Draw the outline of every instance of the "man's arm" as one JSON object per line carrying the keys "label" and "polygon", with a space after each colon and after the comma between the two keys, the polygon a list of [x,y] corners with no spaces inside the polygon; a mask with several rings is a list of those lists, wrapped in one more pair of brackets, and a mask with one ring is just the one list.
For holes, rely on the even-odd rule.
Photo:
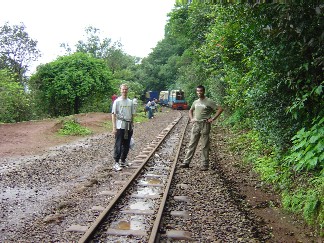
{"label": "man's arm", "polygon": [[214,117],[208,119],[208,122],[212,123],[210,122],[212,122],[220,116],[223,111],[223,108],[220,106],[219,106],[216,113]]}
{"label": "man's arm", "polygon": [[194,115],[193,114],[193,110],[191,107],[189,110],[189,116],[190,122],[195,122]]}
{"label": "man's arm", "polygon": [[112,120],[113,130],[113,134],[115,134],[116,136],[117,131],[116,126],[116,122],[117,118],[116,120],[116,114],[112,113]]}

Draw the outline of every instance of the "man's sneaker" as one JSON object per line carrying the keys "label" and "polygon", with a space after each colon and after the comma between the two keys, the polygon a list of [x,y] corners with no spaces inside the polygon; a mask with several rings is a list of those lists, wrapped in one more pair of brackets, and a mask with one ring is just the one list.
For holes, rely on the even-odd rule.
{"label": "man's sneaker", "polygon": [[121,161],[121,162],[120,166],[123,167],[127,167],[132,165],[133,164],[126,161]]}
{"label": "man's sneaker", "polygon": [[122,170],[122,167],[117,163],[115,163],[113,167],[114,170],[117,171],[118,171]]}
{"label": "man's sneaker", "polygon": [[189,164],[185,163],[182,164],[181,163],[179,167],[182,168],[189,168]]}
{"label": "man's sneaker", "polygon": [[200,169],[200,171],[207,171],[208,170],[208,166],[207,165],[203,165]]}

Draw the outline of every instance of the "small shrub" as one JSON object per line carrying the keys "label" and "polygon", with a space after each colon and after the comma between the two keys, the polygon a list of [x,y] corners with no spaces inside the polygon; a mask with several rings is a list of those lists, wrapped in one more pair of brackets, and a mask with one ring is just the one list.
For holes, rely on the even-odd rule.
{"label": "small shrub", "polygon": [[109,121],[105,121],[103,125],[107,130],[112,130],[113,127],[112,122],[111,120],[107,120]]}
{"label": "small shrub", "polygon": [[147,115],[146,117],[145,112],[138,112],[134,117],[134,123],[140,123],[148,120]]}
{"label": "small shrub", "polygon": [[286,157],[286,161],[287,165],[292,166],[294,170],[298,173],[311,171],[316,174],[321,174],[321,176],[324,176],[324,126],[323,128],[324,121],[324,117],[314,122],[310,130],[303,128],[292,138],[293,144],[290,155]]}
{"label": "small shrub", "polygon": [[82,136],[88,135],[92,133],[92,131],[87,128],[83,127],[75,120],[65,120],[67,121],[63,121],[63,125],[61,129],[58,132],[58,134],[63,135]]}
{"label": "small shrub", "polygon": [[314,225],[318,225],[320,230],[323,231],[324,227],[324,178],[321,177],[310,180],[309,185],[306,184],[294,189],[294,190],[289,189],[285,190],[282,194],[282,200],[284,208],[289,211],[295,213],[302,215],[307,223]]}

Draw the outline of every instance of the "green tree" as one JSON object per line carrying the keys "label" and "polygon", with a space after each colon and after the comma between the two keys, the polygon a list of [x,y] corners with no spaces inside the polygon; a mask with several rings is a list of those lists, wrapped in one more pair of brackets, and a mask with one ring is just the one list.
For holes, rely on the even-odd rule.
{"label": "green tree", "polygon": [[26,29],[24,24],[10,26],[8,22],[4,24],[6,25],[0,27],[0,69],[8,68],[8,69],[17,74],[18,80],[21,84],[26,85],[26,80],[25,76],[31,62],[36,61],[41,54],[37,48],[37,41],[31,39],[25,29]]}
{"label": "green tree", "polygon": [[103,60],[97,59],[92,57],[88,54],[82,53],[75,53],[71,55],[60,57],[56,60],[47,64],[39,66],[36,73],[32,76],[30,81],[33,92],[34,91],[38,101],[41,102],[44,111],[48,111],[49,115],[54,116],[76,114],[80,112],[84,107],[86,105],[93,104],[94,102],[98,105],[107,101],[112,90],[111,84],[112,74],[105,64]]}
{"label": "green tree", "polygon": [[18,122],[22,121],[27,120],[31,117],[31,107],[29,95],[25,93],[23,86],[20,83],[16,82],[16,75],[12,74],[9,70],[3,69],[0,72],[0,122],[7,122],[5,123],[14,122]]}
{"label": "green tree", "polygon": [[[166,32],[165,39],[170,39],[173,46],[178,46],[176,53],[171,53],[171,55],[176,55],[169,59],[167,64],[174,72],[172,77],[173,79],[169,86],[171,88],[180,88],[184,90],[186,94],[186,99],[191,102],[196,99],[195,88],[198,84],[204,84],[207,88],[208,91],[212,89],[207,85],[209,84],[208,80],[209,70],[206,69],[197,50],[205,43],[207,34],[210,27],[214,22],[213,8],[209,5],[192,5],[175,8],[169,15],[170,19],[166,27]],[[212,94],[208,93],[209,97]]]}
{"label": "green tree", "polygon": [[72,51],[72,49],[69,45],[65,43],[61,43],[61,47],[65,49],[65,50],[68,54],[72,54],[74,52],[79,52],[91,54],[92,57],[100,59],[104,59],[108,54],[111,48],[111,46],[115,46],[120,44],[119,43],[115,43],[113,44],[111,39],[109,38],[100,39],[100,30],[92,26],[90,26],[85,28],[85,40],[79,40],[75,45],[75,51]]}
{"label": "green tree", "polygon": [[141,64],[141,68],[143,72],[143,84],[146,88],[146,90],[158,90],[156,91],[166,90],[175,84],[177,78],[176,76],[178,71],[180,58],[184,49],[181,45],[177,44],[175,40],[171,37],[165,37],[162,41],[158,42],[157,46],[153,50],[148,56],[148,57],[143,59]]}
{"label": "green tree", "polygon": [[[76,50],[75,52],[80,52],[89,54],[93,57],[104,60],[111,71],[115,78],[120,79],[124,79],[129,80],[132,75],[130,70],[135,66],[135,64],[140,62],[140,58],[131,56],[127,54],[123,51],[123,45],[118,41],[112,42],[111,38],[100,38],[100,30],[94,27],[90,26],[90,27],[85,28],[85,40],[79,40],[75,46]],[[61,44],[61,47],[65,48],[66,51],[71,54],[73,50],[66,44]]]}

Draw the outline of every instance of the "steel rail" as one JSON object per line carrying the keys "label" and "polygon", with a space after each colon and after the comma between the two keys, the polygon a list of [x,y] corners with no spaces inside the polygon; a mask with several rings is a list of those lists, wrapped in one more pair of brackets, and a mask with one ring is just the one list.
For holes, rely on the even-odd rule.
{"label": "steel rail", "polygon": [[176,164],[178,160],[181,148],[182,142],[183,141],[185,132],[188,125],[189,119],[188,120],[184,129],[183,130],[179,143],[175,158],[174,159],[171,170],[170,175],[168,178],[167,184],[165,189],[164,192],[165,192],[162,198],[158,212],[152,228],[150,237],[148,241],[148,243],[152,243],[156,242],[158,233],[158,231],[160,227],[162,216],[166,202],[168,197],[168,193],[170,189],[172,181],[176,166]]}
{"label": "steel rail", "polygon": [[[168,131],[159,141],[152,151],[149,154],[146,158],[146,159],[133,174],[127,182],[118,192],[103,211],[102,211],[96,219],[83,235],[78,242],[79,243],[83,243],[88,242],[91,237],[107,215],[111,212],[113,208],[124,192],[129,188],[133,181],[139,174],[142,170],[145,165],[153,155],[154,153],[167,136],[182,117],[182,113],[179,113],[180,117],[176,119],[171,123],[170,124],[174,123],[172,127]],[[167,129],[163,129],[161,133],[166,130]]]}

